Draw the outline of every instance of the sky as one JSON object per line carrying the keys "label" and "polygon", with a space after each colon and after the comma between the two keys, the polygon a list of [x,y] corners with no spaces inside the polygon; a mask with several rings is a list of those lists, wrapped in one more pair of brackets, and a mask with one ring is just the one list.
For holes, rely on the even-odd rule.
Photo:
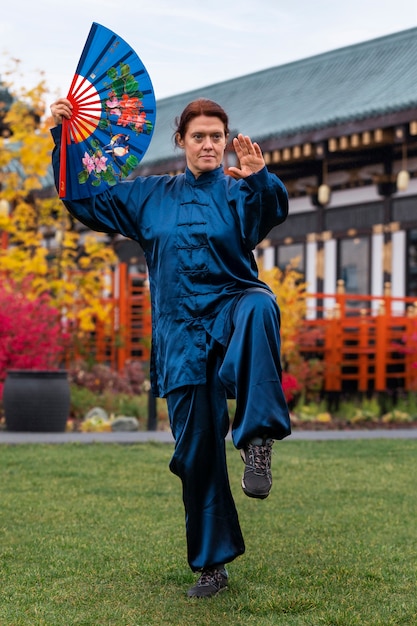
{"label": "sky", "polygon": [[[350,0],[346,2],[334,0],[211,0],[204,2],[193,0],[73,0],[60,4],[53,0],[13,0],[6,3],[0,14],[0,79],[12,81],[13,85],[29,87],[37,85],[41,74],[48,88],[50,103],[67,93],[92,22],[101,24],[117,33],[136,51],[150,75],[157,100],[332,50],[417,26],[417,0]],[[13,67],[13,59],[19,59],[19,71],[8,77],[7,71]]]}

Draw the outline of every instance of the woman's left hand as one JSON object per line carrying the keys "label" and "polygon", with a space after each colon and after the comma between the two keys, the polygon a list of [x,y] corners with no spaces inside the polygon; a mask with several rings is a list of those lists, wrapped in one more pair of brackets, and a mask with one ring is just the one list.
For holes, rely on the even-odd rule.
{"label": "woman's left hand", "polygon": [[265,163],[262,152],[259,145],[251,141],[250,137],[240,134],[235,138],[233,140],[233,146],[240,164],[240,167],[230,167],[229,170],[232,175],[236,178],[245,178],[254,173],[258,172],[265,167]]}

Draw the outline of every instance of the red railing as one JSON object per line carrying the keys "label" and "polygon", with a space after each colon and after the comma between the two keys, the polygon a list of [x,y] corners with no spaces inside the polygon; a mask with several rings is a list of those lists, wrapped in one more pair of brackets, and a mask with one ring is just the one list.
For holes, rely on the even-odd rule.
{"label": "red railing", "polygon": [[149,360],[151,329],[150,298],[146,274],[129,274],[127,264],[120,264],[112,276],[112,282],[110,288],[111,295],[101,299],[103,307],[109,307],[110,312],[105,321],[95,320],[94,331],[87,336],[84,332],[78,341],[77,328],[70,324],[67,329],[74,338],[66,353],[66,362],[68,366],[80,360],[89,360],[99,363],[105,363],[115,370],[122,371],[127,361],[138,360],[145,362]]}
{"label": "red railing", "polygon": [[[299,349],[305,358],[317,357],[324,363],[324,392],[338,392],[347,389],[361,391],[384,391],[388,389],[400,388],[410,391],[417,391],[417,304],[414,298],[396,298],[390,295],[388,288],[383,297],[345,294],[340,284],[337,294],[316,293],[307,295],[307,314],[299,336]],[[151,328],[150,301],[146,274],[129,274],[126,265],[121,264],[113,276],[112,297],[103,299],[103,305],[111,304],[111,314],[106,322],[98,322],[95,331],[78,345],[73,345],[67,356],[68,363],[87,356],[97,362],[107,363],[113,368],[121,371],[128,360],[149,361]],[[285,311],[283,311],[283,324],[285,324]]]}
{"label": "red railing", "polygon": [[[340,289],[337,294],[308,294],[308,312],[300,338],[299,348],[306,358],[314,354],[324,361],[324,391],[341,391],[345,389],[361,391],[383,391],[400,388],[409,391],[417,391],[417,304],[414,298],[399,298],[391,296],[388,289],[383,297],[346,294]],[[314,337],[313,341],[309,340],[310,335]]]}

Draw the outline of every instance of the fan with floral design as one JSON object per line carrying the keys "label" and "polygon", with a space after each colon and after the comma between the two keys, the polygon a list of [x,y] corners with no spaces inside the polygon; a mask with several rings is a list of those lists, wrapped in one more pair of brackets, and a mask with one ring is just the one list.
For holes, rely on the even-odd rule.
{"label": "fan with floral design", "polygon": [[71,120],[63,119],[60,161],[59,194],[60,198],[72,200],[93,196],[127,178],[139,164],[151,142],[156,116],[156,104],[151,81],[147,71],[139,57],[127,43],[112,31],[97,23],[93,23],[71,84],[67,98],[73,105]]}

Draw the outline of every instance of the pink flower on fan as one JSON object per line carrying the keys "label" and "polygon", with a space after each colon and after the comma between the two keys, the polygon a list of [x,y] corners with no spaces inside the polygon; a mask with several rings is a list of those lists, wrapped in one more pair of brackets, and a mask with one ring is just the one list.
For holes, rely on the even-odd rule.
{"label": "pink flower on fan", "polygon": [[82,160],[82,162],[84,166],[88,173],[89,174],[93,171],[95,170],[95,162],[93,157],[91,156],[86,152],[85,151],[84,157]]}
{"label": "pink flower on fan", "polygon": [[120,103],[119,99],[114,96],[113,96],[106,101],[106,106],[110,109],[112,114],[119,116],[121,115]]}
{"label": "pink flower on fan", "polygon": [[106,171],[107,166],[106,164],[108,159],[104,156],[100,156],[102,157],[95,157],[94,161],[96,174],[97,173],[99,173],[103,171]]}

